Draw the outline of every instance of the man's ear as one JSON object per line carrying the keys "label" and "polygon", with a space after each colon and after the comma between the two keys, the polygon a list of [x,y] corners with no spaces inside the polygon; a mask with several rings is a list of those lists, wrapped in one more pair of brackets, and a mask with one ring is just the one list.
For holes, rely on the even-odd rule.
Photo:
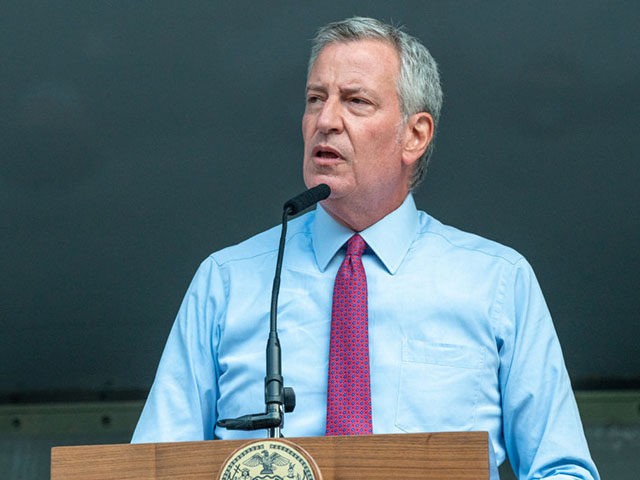
{"label": "man's ear", "polygon": [[426,112],[420,112],[410,116],[405,127],[405,136],[403,146],[403,162],[409,166],[414,164],[423,154],[433,139],[434,129],[434,122],[432,116]]}

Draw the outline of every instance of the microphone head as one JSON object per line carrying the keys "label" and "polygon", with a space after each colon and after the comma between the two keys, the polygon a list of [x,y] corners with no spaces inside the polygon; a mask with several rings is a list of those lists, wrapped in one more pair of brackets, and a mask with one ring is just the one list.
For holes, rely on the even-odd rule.
{"label": "microphone head", "polygon": [[329,186],[325,184],[320,184],[307,190],[287,201],[284,205],[284,210],[288,210],[289,215],[294,215],[329,197],[331,191]]}

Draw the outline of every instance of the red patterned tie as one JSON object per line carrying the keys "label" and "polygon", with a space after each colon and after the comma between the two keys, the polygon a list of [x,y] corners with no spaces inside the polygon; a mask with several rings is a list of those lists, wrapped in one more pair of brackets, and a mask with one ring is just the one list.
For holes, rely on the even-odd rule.
{"label": "red patterned tie", "polygon": [[366,242],[356,233],[348,240],[346,255],[337,273],[334,287],[330,344],[326,431],[326,435],[353,435],[372,434],[372,428],[368,330],[368,313],[366,276],[361,257],[366,247]]}

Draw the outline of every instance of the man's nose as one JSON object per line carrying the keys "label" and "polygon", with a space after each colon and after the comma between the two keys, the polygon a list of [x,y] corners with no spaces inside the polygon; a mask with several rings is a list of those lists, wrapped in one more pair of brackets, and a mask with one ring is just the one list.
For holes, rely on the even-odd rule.
{"label": "man's nose", "polygon": [[324,134],[335,133],[340,133],[343,128],[343,120],[340,102],[331,99],[325,102],[317,118],[317,129]]}

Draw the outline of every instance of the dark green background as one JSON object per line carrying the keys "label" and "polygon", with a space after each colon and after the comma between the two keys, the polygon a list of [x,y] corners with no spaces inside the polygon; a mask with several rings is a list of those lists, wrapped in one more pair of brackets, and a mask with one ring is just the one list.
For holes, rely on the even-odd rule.
{"label": "dark green background", "polygon": [[590,388],[640,385],[640,207],[638,153],[640,118],[640,2],[583,1],[241,2],[64,1],[58,2],[8,0],[0,10],[0,399],[51,398],[68,395],[146,395],[169,330],[195,267],[210,253],[279,222],[282,202],[302,190],[300,124],[309,41],[318,25],[356,14],[400,22],[427,45],[440,64],[445,94],[445,105],[434,159],[426,181],[415,195],[420,207],[445,222],[508,244],[523,253],[534,266],[552,312],[575,386]]}

